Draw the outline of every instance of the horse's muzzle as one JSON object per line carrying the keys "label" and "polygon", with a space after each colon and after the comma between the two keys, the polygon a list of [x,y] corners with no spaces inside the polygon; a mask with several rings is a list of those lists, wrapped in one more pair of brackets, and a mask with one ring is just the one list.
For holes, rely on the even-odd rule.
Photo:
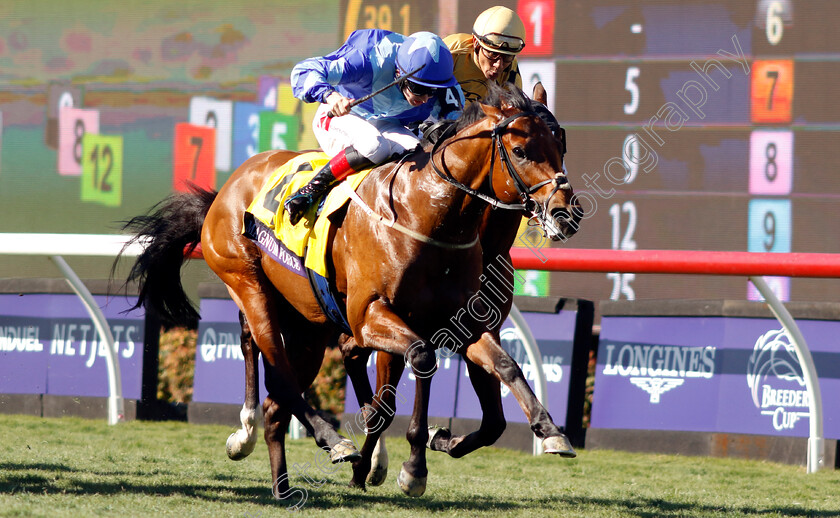
{"label": "horse's muzzle", "polygon": [[550,211],[551,220],[555,223],[557,228],[556,232],[549,232],[549,237],[554,241],[558,241],[567,239],[573,235],[578,231],[580,218],[579,212],[573,209],[571,212],[565,208],[555,208]]}

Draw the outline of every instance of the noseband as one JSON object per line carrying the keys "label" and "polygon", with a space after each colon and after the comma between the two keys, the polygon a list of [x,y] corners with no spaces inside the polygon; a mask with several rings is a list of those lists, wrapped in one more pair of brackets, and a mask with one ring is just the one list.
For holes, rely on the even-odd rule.
{"label": "noseband", "polygon": [[[496,208],[520,211],[527,210],[540,220],[544,219],[547,209],[548,200],[561,189],[570,189],[565,173],[565,167],[551,179],[540,182],[530,187],[525,183],[513,165],[508,152],[502,140],[503,134],[508,130],[508,126],[519,117],[539,116],[535,111],[522,111],[507,118],[494,125],[491,131],[491,137],[495,146],[491,157],[490,172],[490,183],[492,187],[492,176],[495,164],[496,150],[498,150],[499,158],[504,165],[516,188],[520,199],[523,203],[515,204],[507,203],[473,189],[441,171],[437,166],[434,160],[435,153],[445,140],[450,136],[445,133],[449,133],[454,126],[449,127],[434,144],[430,156],[432,167],[438,176],[459,189],[486,202]],[[556,184],[544,205],[536,201],[530,196],[544,186],[552,183]]]}

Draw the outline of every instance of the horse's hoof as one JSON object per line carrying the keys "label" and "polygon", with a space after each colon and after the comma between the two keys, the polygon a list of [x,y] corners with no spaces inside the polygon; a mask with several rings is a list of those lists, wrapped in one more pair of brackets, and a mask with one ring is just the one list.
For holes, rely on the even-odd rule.
{"label": "horse's hoof", "polygon": [[570,458],[576,457],[576,453],[572,447],[568,439],[565,435],[555,436],[549,437],[543,440],[543,448],[545,453],[550,454],[557,454],[563,457]]}
{"label": "horse's hoof", "polygon": [[238,433],[242,430],[237,430],[239,431],[231,433],[226,442],[226,452],[228,457],[232,460],[236,461],[244,459],[252,453],[256,444],[256,441],[238,440]]}
{"label": "horse's hoof", "polygon": [[381,437],[375,446],[372,458],[374,462],[366,479],[368,484],[372,486],[380,486],[385,482],[388,471],[389,460],[387,450],[384,445],[384,441]]}
{"label": "horse's hoof", "polygon": [[351,479],[351,480],[347,486],[354,489],[358,489],[364,492],[368,491],[367,490],[364,482],[360,483],[356,482],[355,479]]}
{"label": "horse's hoof", "polygon": [[427,448],[436,451],[446,451],[443,449],[434,448],[436,439],[441,438],[441,439],[445,438],[447,441],[451,436],[451,430],[447,428],[438,426],[430,426],[428,430],[429,432],[429,437],[427,441]]}
{"label": "horse's hoof", "polygon": [[330,450],[330,459],[333,464],[341,462],[349,462],[361,459],[361,455],[353,444],[351,440],[344,438],[333,446]]}
{"label": "horse's hoof", "polygon": [[368,485],[375,486],[379,486],[383,484],[386,480],[388,471],[388,467],[377,464],[378,465],[373,466],[366,480]]}
{"label": "horse's hoof", "polygon": [[397,479],[397,482],[400,488],[407,496],[414,497],[420,497],[425,493],[427,477],[415,477],[411,475],[406,471],[404,466],[403,466]]}

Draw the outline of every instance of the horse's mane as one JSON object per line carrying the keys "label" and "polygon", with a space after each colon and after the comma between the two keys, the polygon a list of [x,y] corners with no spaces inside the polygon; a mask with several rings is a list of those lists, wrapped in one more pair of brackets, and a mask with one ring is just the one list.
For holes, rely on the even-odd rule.
{"label": "horse's mane", "polygon": [[528,111],[532,109],[532,101],[525,95],[523,91],[510,82],[501,87],[494,82],[489,82],[487,95],[480,101],[468,103],[458,119],[449,121],[445,120],[429,126],[425,129],[421,145],[424,147],[433,143],[442,136],[445,128],[449,136],[485,118],[485,114],[480,107],[479,103],[501,109],[503,105],[513,107],[520,111]]}
{"label": "horse's mane", "polygon": [[[503,86],[498,85],[492,81],[487,84],[487,94],[479,103],[497,108],[501,108],[504,104],[510,106],[520,111],[527,111],[531,110],[531,102],[524,92],[511,83],[505,83]],[[484,118],[485,114],[481,109],[478,102],[470,102],[456,122],[455,133],[466,127]]]}

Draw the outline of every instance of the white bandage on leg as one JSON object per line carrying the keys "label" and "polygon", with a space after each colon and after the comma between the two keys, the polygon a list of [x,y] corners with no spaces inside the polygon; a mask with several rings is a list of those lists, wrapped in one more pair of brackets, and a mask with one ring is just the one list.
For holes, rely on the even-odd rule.
{"label": "white bandage on leg", "polygon": [[243,459],[252,453],[256,444],[257,440],[256,428],[257,412],[256,408],[249,410],[244,403],[240,413],[241,428],[229,436],[226,443],[227,456],[233,460],[239,460]]}

